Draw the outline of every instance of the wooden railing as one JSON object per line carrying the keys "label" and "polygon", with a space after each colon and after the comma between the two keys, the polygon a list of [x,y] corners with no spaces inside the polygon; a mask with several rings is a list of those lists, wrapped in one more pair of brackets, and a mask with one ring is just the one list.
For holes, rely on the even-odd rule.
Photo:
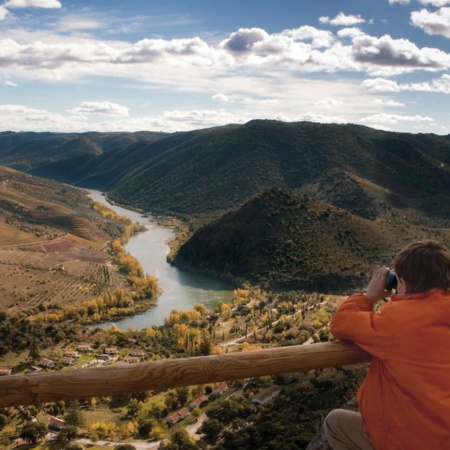
{"label": "wooden railing", "polygon": [[236,380],[267,375],[308,371],[314,369],[342,366],[370,361],[371,356],[351,342],[334,342],[276,348],[255,351],[224,354],[220,355],[163,360],[119,366],[112,366],[44,373],[6,376],[0,378],[0,407],[35,404],[100,396],[108,396],[126,393],[134,393],[215,382]]}

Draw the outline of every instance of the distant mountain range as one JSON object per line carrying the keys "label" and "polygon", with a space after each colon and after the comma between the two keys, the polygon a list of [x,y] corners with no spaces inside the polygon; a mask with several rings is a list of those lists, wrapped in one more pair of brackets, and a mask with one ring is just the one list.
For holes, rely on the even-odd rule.
{"label": "distant mountain range", "polygon": [[[369,264],[389,255],[407,240],[431,236],[447,241],[450,215],[450,136],[385,132],[355,125],[317,124],[308,122],[289,123],[257,120],[244,124],[169,134],[144,132],[136,133],[94,133],[72,134],[32,133],[0,133],[0,163],[34,174],[81,186],[105,190],[111,199],[152,213],[173,216],[189,221],[192,229],[197,229],[252,200],[238,211],[223,218],[223,222],[203,230],[202,245],[197,235],[174,261],[195,270],[229,273],[234,278],[248,278],[287,286],[292,284],[294,275],[305,282],[292,261],[282,269],[287,262],[280,257],[269,261],[260,254],[264,248],[275,254],[299,244],[293,253],[299,260],[301,247],[308,246],[304,254],[311,258],[326,250],[351,257],[347,268],[337,260],[333,267],[326,266],[321,258],[316,261],[323,269],[322,275],[313,276],[308,265],[310,287],[320,286],[324,275],[332,275],[334,268],[340,267],[340,273],[333,276],[339,286],[354,286],[356,269],[363,259]],[[223,245],[240,246],[249,258],[260,262],[245,273],[246,260],[235,254],[239,267],[235,267],[230,253],[222,268],[216,267],[209,258],[218,260],[220,255],[206,255],[207,232],[221,233],[238,229],[242,233],[240,245],[233,237],[224,235]],[[267,208],[285,225],[277,230],[283,235],[280,242],[270,235],[263,211],[258,215],[256,204],[265,205],[265,196],[257,197],[266,190],[271,203],[290,197],[291,207]],[[339,208],[352,214],[339,218],[341,236],[321,215],[313,219],[313,211],[328,209],[329,217],[339,217]],[[295,224],[304,223],[308,216],[316,225],[309,239]],[[348,256],[345,250],[348,243],[345,228],[358,242]],[[300,241],[285,246],[288,234],[294,232],[302,237]],[[297,194],[308,195],[307,216],[299,214],[305,211]],[[372,245],[369,235],[376,236],[380,246]],[[319,241],[324,243],[320,252],[313,250]],[[293,276],[280,279],[291,268]],[[250,232],[255,225],[249,217],[262,225]],[[208,250],[219,249],[219,245],[211,244]],[[363,239],[362,229],[371,231]],[[272,191],[275,186],[289,191]]]}

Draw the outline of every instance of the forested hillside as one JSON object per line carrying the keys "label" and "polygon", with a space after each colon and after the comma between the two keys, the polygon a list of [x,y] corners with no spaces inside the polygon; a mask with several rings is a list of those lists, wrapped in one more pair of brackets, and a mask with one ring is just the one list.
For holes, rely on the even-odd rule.
{"label": "forested hillside", "polygon": [[248,281],[281,289],[304,289],[322,292],[338,292],[363,287],[375,267],[382,263],[390,264],[396,251],[411,239],[416,239],[438,233],[441,239],[449,240],[440,230],[428,230],[426,234],[422,229],[408,225],[400,227],[393,222],[389,225],[385,222],[365,219],[321,201],[281,188],[273,188],[256,196],[237,210],[197,230],[189,240],[181,246],[174,259],[174,263],[189,270],[199,271],[230,279],[236,282]]}
{"label": "forested hillside", "polygon": [[257,120],[244,124],[170,134],[152,133],[89,133],[77,135],[57,135],[49,133],[3,133],[0,137],[0,163],[21,168],[32,173],[88,187],[108,190],[110,198],[152,212],[172,215],[204,223],[241,204],[254,195],[274,186],[290,188],[328,202],[366,218],[376,218],[390,205],[406,212],[440,218],[450,218],[449,188],[450,138],[446,136],[386,132],[354,125],[320,124],[305,122],[290,123]]}

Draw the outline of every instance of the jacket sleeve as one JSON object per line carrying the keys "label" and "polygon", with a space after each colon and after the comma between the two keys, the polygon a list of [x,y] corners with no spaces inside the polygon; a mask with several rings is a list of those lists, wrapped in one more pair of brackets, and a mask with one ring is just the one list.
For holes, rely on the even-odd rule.
{"label": "jacket sleeve", "polygon": [[373,302],[361,293],[348,297],[339,308],[333,317],[330,325],[331,331],[335,338],[342,340],[350,340],[369,353],[381,359],[386,358],[392,349],[393,333],[396,324],[392,321],[396,319],[390,312],[387,303],[382,309],[380,313],[373,311]]}

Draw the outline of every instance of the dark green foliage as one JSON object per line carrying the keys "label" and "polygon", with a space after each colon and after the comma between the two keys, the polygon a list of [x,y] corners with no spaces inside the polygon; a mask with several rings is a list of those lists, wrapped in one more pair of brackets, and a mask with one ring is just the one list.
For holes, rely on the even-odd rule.
{"label": "dark green foliage", "polygon": [[[305,449],[322,423],[323,419],[330,410],[343,405],[354,397],[356,389],[365,375],[366,370],[364,366],[357,366],[344,369],[332,369],[318,370],[311,373],[284,375],[275,379],[284,383],[280,394],[273,400],[264,405],[259,406],[256,414],[251,414],[245,409],[241,413],[239,418],[236,414],[231,420],[229,415],[226,420],[218,419],[215,415],[212,419],[208,412],[208,419],[201,428],[216,437],[210,438],[205,436],[207,442],[211,444],[214,450],[225,449],[229,450],[242,449],[274,450],[279,449]],[[255,379],[255,384],[250,384],[249,389],[254,390],[257,383]],[[216,422],[221,422],[221,430]],[[250,404],[247,398],[246,405]]]}
{"label": "dark green foliage", "polygon": [[56,440],[59,444],[63,444],[64,445],[76,439],[77,435],[77,429],[75,426],[71,425],[67,425],[64,427],[57,433]]}
{"label": "dark green foliage", "polygon": [[302,191],[366,218],[377,218],[387,204],[404,208],[411,207],[429,215],[450,218],[449,186],[450,140],[448,136],[386,132],[354,125],[320,124],[307,122],[287,123],[272,121],[255,120],[243,125],[235,125],[173,134],[151,133],[92,133],[78,134],[26,133],[0,133],[0,163],[59,180],[110,191],[110,198],[148,211],[173,214],[202,221],[218,217],[220,213],[241,204],[250,197],[273,186],[285,187]]}
{"label": "dark green foliage", "polygon": [[45,437],[47,431],[45,425],[40,422],[28,422],[21,428],[20,433],[20,437],[24,440],[31,444],[36,444],[37,442]]}
{"label": "dark green foliage", "polygon": [[388,228],[354,215],[325,203],[286,189],[273,188],[252,199],[235,212],[230,213],[198,230],[193,235],[179,250],[173,264],[192,270],[207,272],[217,276],[226,276],[235,281],[250,281],[274,288],[289,289],[300,289],[323,292],[337,292],[355,288],[364,284],[374,264],[389,259],[397,247],[404,243],[395,241],[395,237]]}

